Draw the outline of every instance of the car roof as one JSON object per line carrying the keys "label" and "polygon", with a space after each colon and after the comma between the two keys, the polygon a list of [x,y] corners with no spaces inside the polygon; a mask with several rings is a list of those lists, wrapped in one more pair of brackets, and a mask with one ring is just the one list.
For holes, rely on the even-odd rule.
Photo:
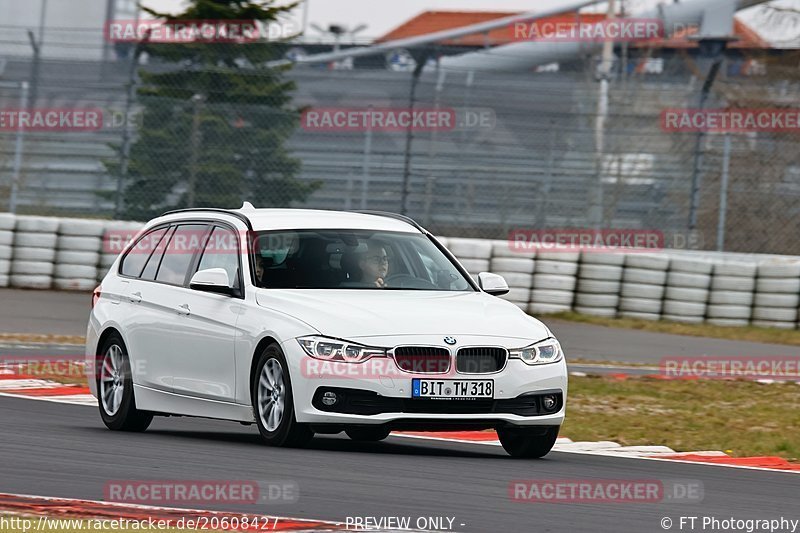
{"label": "car roof", "polygon": [[186,218],[192,214],[200,215],[213,213],[235,217],[249,224],[254,231],[306,229],[360,229],[380,231],[391,231],[413,233],[419,233],[423,230],[411,219],[391,213],[375,212],[353,212],[305,209],[281,208],[272,208],[256,209],[246,203],[243,208],[235,210],[209,209],[198,208],[169,212],[162,216],[171,219]]}

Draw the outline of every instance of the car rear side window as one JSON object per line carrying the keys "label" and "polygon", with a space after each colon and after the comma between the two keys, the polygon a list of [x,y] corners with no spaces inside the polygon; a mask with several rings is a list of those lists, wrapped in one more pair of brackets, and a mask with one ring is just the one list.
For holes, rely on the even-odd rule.
{"label": "car rear side window", "polygon": [[124,276],[138,278],[148,260],[167,232],[168,227],[162,227],[149,232],[142,236],[128,252],[123,259],[120,268],[120,273]]}
{"label": "car rear side window", "polygon": [[188,224],[178,226],[170,239],[162,258],[155,281],[176,285],[184,285],[195,255],[202,249],[205,237],[210,227],[205,224]]}
{"label": "car rear side window", "polygon": [[156,246],[142,272],[140,278],[144,280],[154,281],[168,242],[174,228],[173,226],[170,230],[161,240]]}

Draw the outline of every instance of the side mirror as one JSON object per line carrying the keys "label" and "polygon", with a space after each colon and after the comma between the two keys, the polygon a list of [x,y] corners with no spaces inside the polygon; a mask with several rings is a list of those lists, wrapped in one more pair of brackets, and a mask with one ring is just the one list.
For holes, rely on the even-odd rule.
{"label": "side mirror", "polygon": [[504,278],[499,275],[486,272],[482,272],[478,274],[478,279],[477,279],[479,287],[486,293],[497,296],[506,294],[509,292],[509,288]]}
{"label": "side mirror", "polygon": [[232,296],[237,293],[237,289],[230,287],[230,281],[226,270],[221,268],[213,268],[199,271],[192,276],[190,283],[190,288],[194,290]]}

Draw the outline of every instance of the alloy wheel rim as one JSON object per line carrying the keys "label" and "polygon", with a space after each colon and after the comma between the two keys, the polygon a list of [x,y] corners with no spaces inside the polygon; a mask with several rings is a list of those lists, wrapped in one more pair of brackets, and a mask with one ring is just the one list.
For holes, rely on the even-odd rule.
{"label": "alloy wheel rim", "polygon": [[267,431],[272,432],[279,427],[283,417],[285,407],[286,391],[283,375],[283,369],[278,359],[272,358],[265,363],[259,376],[258,391],[258,405],[260,420]]}
{"label": "alloy wheel rim", "polygon": [[118,411],[122,403],[124,392],[123,365],[123,354],[121,348],[117,345],[113,345],[108,348],[102,362],[100,377],[100,395],[103,407],[106,413],[111,416],[115,415]]}

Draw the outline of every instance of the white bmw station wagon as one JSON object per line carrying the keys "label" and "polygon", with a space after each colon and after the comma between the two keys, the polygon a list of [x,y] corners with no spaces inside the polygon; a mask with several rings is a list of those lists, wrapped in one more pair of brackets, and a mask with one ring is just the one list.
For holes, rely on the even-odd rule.
{"label": "white bmw station wagon", "polygon": [[448,250],[413,220],[396,214],[377,212],[343,212],[291,209],[256,209],[247,204],[240,210],[195,209],[170,212],[149,222],[124,250],[93,295],[86,345],[87,364],[96,369],[89,381],[105,425],[112,430],[144,431],[155,416],[194,416],[256,424],[264,443],[277,446],[302,446],[316,434],[345,433],[354,440],[379,441],[393,430],[463,430],[496,429],[504,449],[514,457],[542,457],[552,449],[565,415],[567,371],[561,346],[545,325],[498,297],[509,290],[502,277],[485,272],[473,279]]}

